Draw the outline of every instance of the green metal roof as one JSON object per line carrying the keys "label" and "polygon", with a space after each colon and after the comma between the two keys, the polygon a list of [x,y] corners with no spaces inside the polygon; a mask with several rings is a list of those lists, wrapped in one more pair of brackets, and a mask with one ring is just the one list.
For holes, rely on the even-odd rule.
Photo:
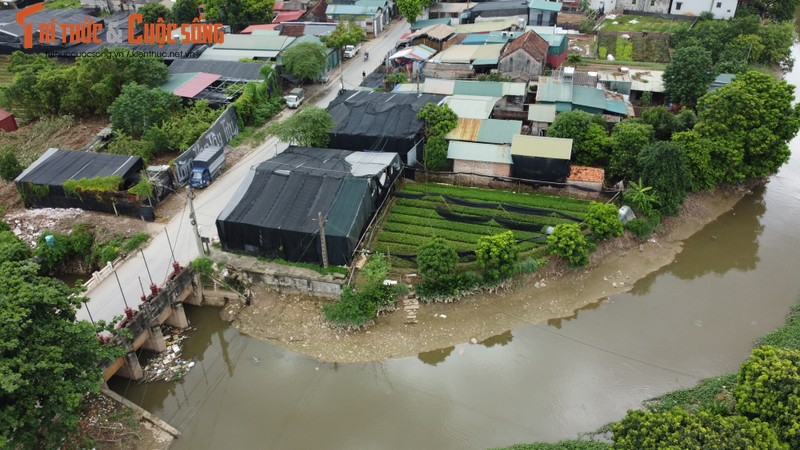
{"label": "green metal roof", "polygon": [[516,120],[485,119],[481,121],[479,130],[477,134],[477,142],[500,144],[511,144],[513,136],[521,132],[522,125],[522,121]]}
{"label": "green metal roof", "polygon": [[295,37],[281,36],[257,35],[252,34],[248,35],[240,34],[230,34],[225,36],[224,42],[216,44],[211,48],[229,50],[242,50],[279,51],[284,49],[294,41]]}
{"label": "green metal roof", "polygon": [[605,109],[606,111],[627,116],[628,112],[626,104],[622,101],[610,99],[606,99],[606,105]]}
{"label": "green metal roof", "polygon": [[432,25],[441,24],[450,25],[450,18],[438,18],[436,19],[431,19],[421,20],[417,21],[411,25],[410,30],[415,31]]}
{"label": "green metal roof", "polygon": [[503,82],[486,82],[464,81],[455,81],[453,91],[452,93],[458,95],[472,95],[494,97],[503,97]]}
{"label": "green metal roof", "polygon": [[480,143],[457,141],[450,141],[448,148],[447,158],[456,160],[475,161],[491,163],[509,164],[513,164],[510,146],[506,145],[501,145]]}
{"label": "green metal roof", "polygon": [[529,9],[549,11],[552,12],[560,12],[562,8],[562,3],[553,1],[541,0],[531,0],[529,3]]}
{"label": "green metal roof", "polygon": [[568,83],[556,83],[549,77],[545,83],[541,83],[538,87],[537,102],[553,103],[560,102],[572,102],[573,93],[572,84]]}
{"label": "green metal roof", "polygon": [[606,99],[604,91],[599,89],[583,86],[573,86],[573,94],[572,103],[575,105],[604,110],[606,109]]}
{"label": "green metal roof", "polygon": [[172,93],[199,73],[200,72],[192,72],[188,73],[170,74],[168,81],[159,87],[163,90]]}
{"label": "green metal roof", "polygon": [[498,63],[499,58],[479,58],[481,59],[476,59],[471,63],[474,65],[484,65],[482,66],[491,65],[497,65]]}

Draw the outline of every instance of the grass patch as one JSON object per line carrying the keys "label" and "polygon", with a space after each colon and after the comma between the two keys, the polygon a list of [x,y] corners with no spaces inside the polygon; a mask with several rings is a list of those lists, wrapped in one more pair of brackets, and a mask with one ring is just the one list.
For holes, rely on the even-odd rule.
{"label": "grass patch", "polygon": [[10,55],[0,55],[0,85],[6,85],[10,84],[13,80],[14,74],[8,71],[8,67],[10,60]]}
{"label": "grass patch", "polygon": [[346,276],[349,272],[346,267],[336,266],[330,266],[326,268],[315,264],[302,262],[293,262],[278,258],[256,257],[260,261],[267,262],[313,270],[323,275],[338,273]]}
{"label": "grass patch", "polygon": [[762,337],[756,340],[756,346],[759,347],[767,345],[784,348],[796,349],[800,349],[800,300],[792,308],[786,320],[786,324]]}
{"label": "grass patch", "polygon": [[76,8],[80,8],[81,5],[80,0],[54,0],[50,1],[44,2],[45,8],[50,9],[59,9]]}
{"label": "grass patch", "polygon": [[265,127],[260,127],[247,126],[242,130],[231,140],[229,145],[232,147],[236,147],[240,145],[246,144],[250,145],[254,144],[258,144],[266,140],[267,132]]}
{"label": "grass patch", "polygon": [[[626,62],[624,65],[632,69],[652,69],[662,71],[666,69],[666,64],[653,62],[639,61],[635,61],[630,63]],[[617,61],[608,61],[604,59],[584,58],[578,66],[601,65],[608,65],[614,67],[609,67],[609,70],[618,68],[621,64]]]}
{"label": "grass patch", "polygon": [[[603,21],[600,29],[604,31],[633,32],[649,32],[670,34],[678,30],[688,28],[691,24],[691,20],[679,20],[663,19],[655,17],[627,15],[619,15],[614,19],[606,19]],[[617,21],[617,24],[612,23]]]}
{"label": "grass patch", "polygon": [[495,450],[604,450],[612,448],[611,444],[597,441],[577,440],[569,440],[555,443],[543,443],[519,444]]}

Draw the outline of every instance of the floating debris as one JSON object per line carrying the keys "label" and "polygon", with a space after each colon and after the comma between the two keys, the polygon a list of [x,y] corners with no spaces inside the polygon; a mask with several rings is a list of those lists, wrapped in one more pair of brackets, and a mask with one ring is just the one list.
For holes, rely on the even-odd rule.
{"label": "floating debris", "polygon": [[175,328],[167,325],[162,325],[161,329],[166,345],[166,350],[158,355],[147,363],[143,370],[145,374],[142,383],[157,381],[175,381],[181,378],[195,365],[194,361],[182,359],[182,347],[181,343],[188,337],[185,333],[196,330],[195,326],[184,329]]}

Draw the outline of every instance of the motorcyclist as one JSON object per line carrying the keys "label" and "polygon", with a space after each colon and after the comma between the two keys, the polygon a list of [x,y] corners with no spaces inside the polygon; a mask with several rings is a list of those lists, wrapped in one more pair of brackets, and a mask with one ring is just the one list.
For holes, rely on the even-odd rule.
{"label": "motorcyclist", "polygon": [[364,54],[364,60],[367,60],[369,56],[368,52],[365,51]]}

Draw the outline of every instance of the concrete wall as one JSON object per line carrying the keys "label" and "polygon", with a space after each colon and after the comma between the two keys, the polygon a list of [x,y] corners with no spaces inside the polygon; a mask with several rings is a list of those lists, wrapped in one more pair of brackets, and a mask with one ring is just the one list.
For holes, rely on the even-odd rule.
{"label": "concrete wall", "polygon": [[551,26],[556,25],[558,13],[547,11],[533,9],[529,9],[528,25],[533,26]]}
{"label": "concrete wall", "polygon": [[673,0],[671,8],[669,12],[672,14],[692,16],[698,16],[705,12],[712,12],[715,19],[728,19],[734,16],[737,6],[737,0]]}
{"label": "concrete wall", "polygon": [[453,171],[455,172],[494,176],[510,177],[511,173],[511,165],[509,164],[482,162],[483,161],[453,160]]}
{"label": "concrete wall", "polygon": [[254,284],[260,283],[272,288],[278,292],[287,293],[303,293],[322,297],[339,298],[341,295],[344,280],[314,280],[302,277],[281,274],[269,273],[247,269],[242,269],[250,275]]}
{"label": "concrete wall", "polygon": [[607,14],[610,13],[617,8],[617,0],[590,0],[590,8],[596,11],[602,11]]}
{"label": "concrete wall", "polygon": [[671,0],[617,0],[616,7],[619,10],[625,10],[641,12],[657,13],[661,13],[665,14],[669,12]]}
{"label": "concrete wall", "polygon": [[544,66],[544,61],[537,61],[522,49],[520,49],[504,57],[498,62],[498,69],[501,73],[506,74],[514,78],[521,79],[528,81],[533,77],[542,75]]}

